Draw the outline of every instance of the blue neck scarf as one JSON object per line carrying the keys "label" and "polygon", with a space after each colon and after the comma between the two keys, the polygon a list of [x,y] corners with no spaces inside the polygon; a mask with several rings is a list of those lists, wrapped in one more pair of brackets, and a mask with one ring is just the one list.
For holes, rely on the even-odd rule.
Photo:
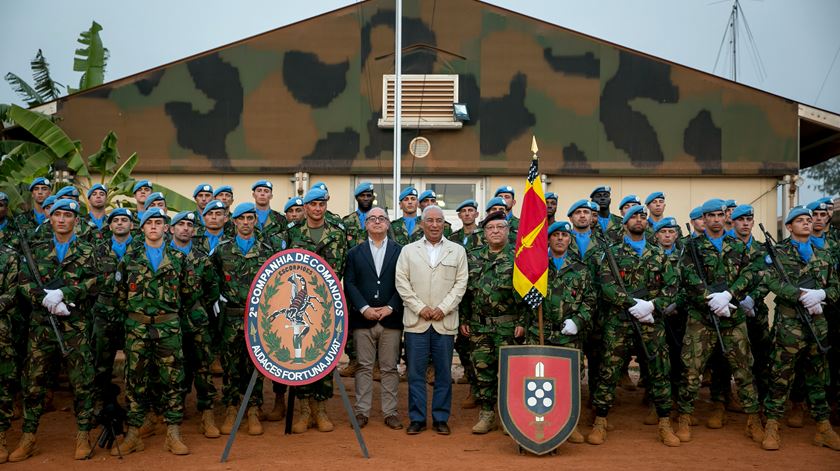
{"label": "blue neck scarf", "polygon": [[145,252],[146,256],[149,261],[153,271],[157,271],[159,266],[162,261],[164,253],[165,246],[163,243],[160,248],[155,248],[151,247],[147,244],[143,244],[145,245]]}
{"label": "blue neck scarf", "polygon": [[271,210],[270,209],[266,209],[262,210],[263,209],[256,209],[257,219],[257,225],[261,230],[264,226],[268,218],[269,214]]}
{"label": "blue neck scarf", "polygon": [[38,225],[42,224],[46,219],[46,215],[42,213],[36,212],[38,211],[33,210],[34,218]]}
{"label": "blue neck scarf", "polygon": [[1,224],[0,222],[0,230],[4,230],[8,224],[8,218],[5,218]]}
{"label": "blue neck scarf", "polygon": [[201,225],[205,225],[205,221],[201,212],[197,211],[196,210],[197,218],[200,221]]}
{"label": "blue neck scarf", "polygon": [[130,234],[124,243],[119,243],[113,235],[111,241],[111,246],[112,250],[118,257],[121,260],[125,254],[128,244],[130,244],[133,238]]}
{"label": "blue neck scarf", "polygon": [[255,242],[255,237],[251,237],[247,239],[243,239],[238,234],[235,238],[236,243],[240,249],[243,254],[247,254],[253,246]]}
{"label": "blue neck scarf", "polygon": [[218,244],[222,236],[224,231],[220,231],[218,235],[211,234],[209,231],[205,231],[205,236],[208,240],[210,252],[212,252]]}
{"label": "blue neck scarf", "polygon": [[106,215],[103,214],[103,216],[99,218],[97,218],[91,213],[89,214],[90,218],[93,223],[97,226],[97,228],[101,230],[103,228],[106,216]]}
{"label": "blue neck scarf", "polygon": [[664,249],[664,253],[667,255],[671,255],[674,251],[675,250],[675,246],[673,246],[669,249]]}
{"label": "blue neck scarf", "polygon": [[410,218],[404,218],[404,221],[406,229],[410,236],[413,232],[415,228],[416,222],[417,221],[416,217],[412,217]]}
{"label": "blue neck scarf", "polygon": [[629,247],[633,249],[635,253],[639,256],[641,256],[643,252],[646,245],[646,241],[643,237],[640,241],[633,241],[629,236],[625,235],[624,237],[624,241]]}
{"label": "blue neck scarf", "polygon": [[564,256],[558,257],[552,257],[552,261],[556,269],[559,270],[563,267],[566,258],[566,254],[562,255]]}
{"label": "blue neck scarf", "polygon": [[724,238],[726,237],[726,233],[722,234],[720,237],[714,238],[707,233],[706,234],[708,239],[713,245],[719,253],[722,252],[722,247]]}
{"label": "blue neck scarf", "polygon": [[139,211],[138,209],[137,214],[137,219],[138,221],[142,220],[142,218],[145,213],[145,211]]}
{"label": "blue neck scarf", "polygon": [[366,217],[367,213],[363,212],[359,209],[357,209],[356,212],[358,215],[360,222],[361,227],[364,228],[365,226]]}
{"label": "blue neck scarf", "polygon": [[192,241],[189,242],[186,247],[181,247],[177,245],[176,244],[174,239],[170,241],[170,246],[188,256],[190,252],[192,247]]}
{"label": "blue neck scarf", "polygon": [[811,259],[813,255],[813,247],[810,241],[806,242],[799,242],[793,239],[790,239],[791,244],[796,248],[802,261],[807,264]]}
{"label": "blue neck scarf", "polygon": [[751,249],[751,245],[754,239],[753,238],[751,234],[747,242],[746,243],[747,248],[750,249]]}
{"label": "blue neck scarf", "polygon": [[818,237],[813,235],[810,236],[810,240],[811,244],[812,244],[818,248],[823,249],[825,248],[826,239],[825,232],[823,235]]}
{"label": "blue neck scarf", "polygon": [[602,216],[598,215],[598,221],[601,227],[603,232],[606,232],[609,224],[610,218],[609,216],[605,217],[600,217]]}
{"label": "blue neck scarf", "polygon": [[580,233],[574,230],[574,236],[578,247],[580,252],[580,256],[584,257],[591,239],[591,230],[584,233]]}
{"label": "blue neck scarf", "polygon": [[733,228],[725,230],[723,234],[728,235],[734,238],[737,238],[737,234],[735,232],[734,226]]}
{"label": "blue neck scarf", "polygon": [[53,241],[56,251],[56,257],[61,264],[66,256],[66,254],[69,248],[70,244],[76,240],[75,233],[67,242],[63,243],[58,242],[54,235],[53,237]]}
{"label": "blue neck scarf", "polygon": [[510,213],[509,211],[507,215],[506,216],[506,220],[509,221],[510,221],[513,215],[512,210]]}

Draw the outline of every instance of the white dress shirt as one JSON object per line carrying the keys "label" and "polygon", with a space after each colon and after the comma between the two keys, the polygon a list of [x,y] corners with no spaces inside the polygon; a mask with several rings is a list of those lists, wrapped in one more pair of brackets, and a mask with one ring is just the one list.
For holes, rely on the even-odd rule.
{"label": "white dress shirt", "polygon": [[433,243],[424,238],[423,239],[425,248],[429,259],[429,262],[432,267],[436,266],[437,262],[440,257],[441,249],[443,245],[443,238],[436,243]]}

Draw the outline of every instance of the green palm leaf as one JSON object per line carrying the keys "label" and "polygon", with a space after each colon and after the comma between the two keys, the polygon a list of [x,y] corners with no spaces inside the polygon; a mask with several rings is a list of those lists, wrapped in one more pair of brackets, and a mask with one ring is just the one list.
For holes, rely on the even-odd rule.
{"label": "green palm leaf", "polygon": [[40,95],[33,87],[14,73],[9,72],[5,75],[5,79],[11,86],[15,93],[16,93],[26,102],[28,106],[35,106],[44,103],[44,99]]}
{"label": "green palm leaf", "polygon": [[58,99],[61,93],[59,89],[62,85],[52,80],[49,69],[49,65],[46,60],[40,48],[31,62],[31,66],[35,86],[35,90],[44,102],[51,101]]}
{"label": "green palm leaf", "polygon": [[62,129],[43,114],[23,109],[16,105],[12,105],[9,112],[9,116],[12,121],[26,130],[53,152],[57,158],[67,158],[72,162],[75,156],[80,156],[77,146]]}
{"label": "green palm leaf", "polygon": [[82,90],[98,86],[104,82],[105,69],[108,57],[108,51],[104,46],[98,33],[103,29],[99,24],[94,21],[90,29],[81,33],[78,42],[86,47],[77,49],[72,70],[83,73],[80,81],[78,90]]}

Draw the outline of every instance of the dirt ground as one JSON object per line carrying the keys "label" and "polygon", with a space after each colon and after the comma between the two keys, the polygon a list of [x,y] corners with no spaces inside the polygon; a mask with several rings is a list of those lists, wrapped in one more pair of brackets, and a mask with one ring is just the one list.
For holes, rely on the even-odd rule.
{"label": "dirt ground", "polygon": [[[75,432],[70,392],[57,391],[55,398],[56,411],[43,415],[38,435],[39,453],[25,462],[3,464],[2,469],[85,470],[258,470],[290,466],[297,470],[320,469],[388,470],[397,469],[455,469],[506,470],[519,468],[536,469],[728,469],[840,470],[840,453],[811,445],[815,424],[809,420],[803,429],[792,429],[782,426],[782,451],[766,452],[742,434],[747,419],[744,414],[728,413],[729,422],[723,430],[710,430],[701,425],[693,428],[694,440],[677,448],[668,448],[657,441],[656,426],[645,426],[642,422],[647,410],[641,403],[643,391],[618,390],[618,402],[608,418],[616,426],[602,446],[562,444],[554,456],[520,456],[513,440],[498,431],[482,436],[472,435],[470,429],[477,420],[478,409],[462,410],[459,404],[467,393],[467,385],[454,384],[451,436],[438,436],[430,430],[416,436],[388,429],[384,424],[379,407],[379,383],[376,383],[370,423],[362,431],[371,457],[363,459],[337,389],[328,411],[336,426],[336,431],[321,434],[315,430],[299,435],[283,435],[283,422],[264,422],[265,433],[261,436],[248,436],[244,426],[237,435],[227,463],[219,463],[227,437],[207,439],[198,433],[199,414],[195,410],[194,394],[188,398],[188,415],[182,427],[183,438],[192,451],[189,456],[175,456],[163,450],[164,437],[159,434],[145,440],[146,450],[120,459],[109,455],[108,450],[98,449],[90,462],[72,460]],[[705,388],[697,407],[697,414],[703,423],[711,410]],[[407,426],[407,383],[401,382],[399,392],[400,412]],[[9,447],[13,448],[19,438],[21,421],[17,419],[8,435]],[[582,432],[587,434],[592,419],[588,411],[584,411],[580,421]],[[266,384],[264,408],[267,412],[274,403],[270,384]],[[344,383],[353,403],[353,379],[345,378]],[[216,408],[217,424],[221,424],[223,411],[220,406]]]}

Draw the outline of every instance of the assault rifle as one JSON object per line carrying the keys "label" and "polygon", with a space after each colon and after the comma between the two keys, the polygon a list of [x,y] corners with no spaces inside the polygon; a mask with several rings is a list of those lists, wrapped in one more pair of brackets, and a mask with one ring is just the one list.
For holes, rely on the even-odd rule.
{"label": "assault rifle", "polygon": [[[705,293],[720,292],[725,291],[729,288],[725,284],[721,283],[716,284],[710,287],[707,282],[704,267],[700,257],[695,237],[691,237],[691,227],[689,223],[685,223],[689,234],[688,242],[691,258],[702,284]],[[716,314],[708,310],[708,315],[714,327],[723,353],[727,353],[727,349],[720,330],[720,323]]]}

